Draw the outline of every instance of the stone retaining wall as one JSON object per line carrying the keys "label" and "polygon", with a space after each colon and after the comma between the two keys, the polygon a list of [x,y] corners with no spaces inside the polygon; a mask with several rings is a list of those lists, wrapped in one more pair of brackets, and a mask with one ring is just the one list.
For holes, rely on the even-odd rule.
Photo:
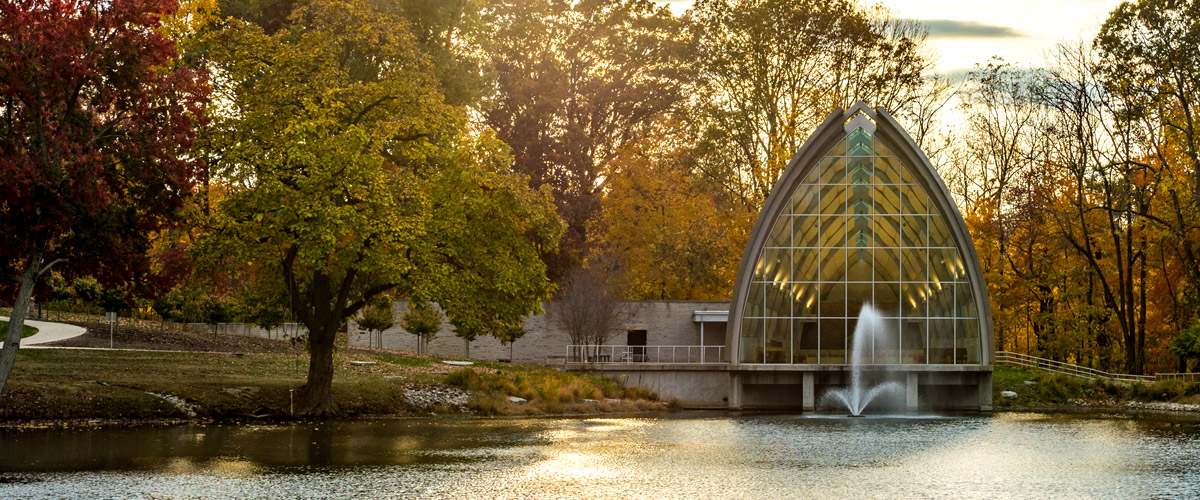
{"label": "stone retaining wall", "polygon": [[[306,336],[308,332],[302,325],[291,323],[270,330],[266,330],[254,325],[239,323],[222,323],[215,325],[218,334],[270,339],[283,339]],[[203,323],[188,323],[184,327],[191,332],[209,334],[213,333],[214,325]]]}

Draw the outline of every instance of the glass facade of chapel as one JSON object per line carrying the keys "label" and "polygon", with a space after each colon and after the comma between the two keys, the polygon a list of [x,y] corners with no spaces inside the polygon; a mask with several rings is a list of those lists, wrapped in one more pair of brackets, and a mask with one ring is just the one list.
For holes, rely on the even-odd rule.
{"label": "glass facade of chapel", "polygon": [[981,355],[979,315],[972,291],[973,285],[964,269],[963,254],[956,246],[949,227],[959,216],[943,214],[916,176],[869,131],[861,127],[853,130],[792,188],[790,203],[774,222],[754,266],[743,309],[738,358],[741,363],[802,364],[847,364],[860,307],[869,302],[881,313],[884,325],[863,362],[878,364],[979,364]]}

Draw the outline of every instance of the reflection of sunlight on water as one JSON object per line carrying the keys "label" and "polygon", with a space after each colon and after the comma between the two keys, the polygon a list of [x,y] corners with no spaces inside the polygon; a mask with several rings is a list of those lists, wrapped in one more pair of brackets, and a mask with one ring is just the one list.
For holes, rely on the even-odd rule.
{"label": "reflection of sunlight on water", "polygon": [[636,453],[636,446],[630,446],[629,439],[641,430],[653,425],[652,421],[641,419],[624,419],[598,418],[579,421],[575,425],[549,433],[553,440],[532,463],[517,471],[516,475],[527,481],[536,481],[551,478],[555,480],[590,481],[613,478],[619,475],[612,465],[614,456]]}
{"label": "reflection of sunlight on water", "polygon": [[173,474],[184,474],[203,473],[229,477],[252,477],[264,472],[263,467],[249,460],[228,458],[211,460],[204,460],[198,461],[192,458],[184,457],[177,457],[166,461],[161,470]]}
{"label": "reflection of sunlight on water", "polygon": [[256,464],[247,460],[229,459],[212,461],[208,464],[208,468],[215,473],[225,476],[248,477],[258,474],[262,472],[262,468]]}
{"label": "reflection of sunlight on water", "polygon": [[505,457],[535,456],[539,454],[542,449],[530,447],[481,447],[477,448],[447,449],[435,449],[431,450],[421,449],[412,451],[413,455],[435,457],[451,457],[460,458],[491,459]]}
{"label": "reflection of sunlight on water", "polygon": [[[655,419],[626,419],[601,418],[564,422],[566,427],[542,433],[551,440],[541,447],[529,447],[531,454],[514,467],[475,474],[436,495],[447,498],[492,496],[530,498],[566,498],[589,499],[679,497],[713,497],[711,493],[720,492],[722,498],[731,498],[723,488],[689,491],[679,482],[685,479],[688,484],[712,483],[730,480],[730,470],[708,469],[728,464],[729,459],[741,453],[743,428],[730,418],[664,421]],[[694,476],[698,469],[707,469],[705,478]]]}
{"label": "reflection of sunlight on water", "polygon": [[608,432],[623,431],[652,426],[654,422],[644,419],[625,419],[598,418],[583,420],[586,425],[585,429],[590,432]]}
{"label": "reflection of sunlight on water", "polygon": [[1003,420],[1015,422],[1030,421],[1043,421],[1051,417],[1047,414],[1022,412],[1003,413]]}
{"label": "reflection of sunlight on water", "polygon": [[595,433],[612,432],[626,430],[627,428],[620,425],[593,425],[585,428],[585,430],[591,433]]}
{"label": "reflection of sunlight on water", "polygon": [[[439,489],[436,496],[455,498],[480,498],[498,495],[512,497],[515,492],[519,498],[575,498],[584,499],[639,498],[645,486],[639,486],[656,467],[648,464],[644,469],[629,466],[653,447],[656,436],[646,434],[662,422],[651,419],[595,418],[591,419],[559,421],[561,427],[539,433],[544,440],[541,446],[524,447],[527,455],[502,457],[513,462],[511,466],[469,475],[456,482],[450,488]],[[486,448],[491,453],[502,452],[504,448]]]}
{"label": "reflection of sunlight on water", "polygon": [[197,470],[196,464],[189,458],[181,457],[169,459],[165,464],[164,470],[171,473],[177,474],[188,473]]}
{"label": "reflection of sunlight on water", "polygon": [[1131,461],[1132,448],[1138,437],[1130,422],[1110,421],[1065,420],[1034,414],[1002,414],[975,428],[968,429],[934,446],[918,450],[888,467],[895,470],[922,471],[917,478],[931,487],[937,486],[955,492],[956,498],[994,498],[1015,490],[1036,492],[1043,497],[1088,497],[1097,490],[1108,491],[1117,498],[1128,497],[1097,486],[1129,474],[1136,464]]}
{"label": "reflection of sunlight on water", "polygon": [[691,445],[702,444],[708,447],[726,448],[733,445],[738,445],[743,442],[742,436],[745,432],[745,428],[737,424],[735,419],[727,418],[683,420],[672,423],[668,426],[659,425],[652,433],[656,441],[667,444],[680,445]]}
{"label": "reflection of sunlight on water", "polygon": [[276,425],[262,425],[251,424],[236,428],[237,432],[246,434],[257,433],[255,434],[292,430],[286,426]]}
{"label": "reflection of sunlight on water", "polygon": [[619,475],[615,470],[605,464],[608,460],[606,456],[585,452],[559,451],[550,453],[547,457],[526,468],[519,475],[523,476],[528,480],[537,480],[547,478],[552,478],[558,481],[564,480],[575,481],[591,481],[603,479],[610,479]]}
{"label": "reflection of sunlight on water", "polygon": [[541,433],[541,437],[547,441],[554,442],[570,440],[579,434],[578,430],[571,428],[563,428],[559,429],[553,429]]}
{"label": "reflection of sunlight on water", "polygon": [[415,451],[425,445],[425,441],[414,436],[399,436],[392,438],[392,450],[400,452]]}
{"label": "reflection of sunlight on water", "polygon": [[[611,418],[433,423],[347,427],[327,435],[332,447],[404,458],[374,466],[358,466],[341,453],[318,466],[278,467],[253,446],[241,446],[228,453],[241,436],[209,432],[210,455],[191,449],[187,457],[157,456],[159,468],[65,473],[25,473],[39,483],[0,484],[0,498],[31,500],[89,497],[101,483],[112,498],[178,498],[215,499],[268,498],[470,498],[607,500],[625,498],[678,498],[717,499],[806,498],[823,499],[872,498],[1200,498],[1200,424],[1118,417],[1002,413],[995,416],[936,419],[868,419],[798,418],[794,415],[720,416],[713,418]],[[385,441],[372,448],[364,437]]]}

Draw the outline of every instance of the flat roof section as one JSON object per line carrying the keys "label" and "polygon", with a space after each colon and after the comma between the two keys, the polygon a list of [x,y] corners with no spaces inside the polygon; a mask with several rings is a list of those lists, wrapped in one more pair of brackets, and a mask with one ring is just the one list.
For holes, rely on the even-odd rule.
{"label": "flat roof section", "polygon": [[694,311],[693,317],[693,321],[697,323],[727,323],[728,321],[729,311],[704,310]]}

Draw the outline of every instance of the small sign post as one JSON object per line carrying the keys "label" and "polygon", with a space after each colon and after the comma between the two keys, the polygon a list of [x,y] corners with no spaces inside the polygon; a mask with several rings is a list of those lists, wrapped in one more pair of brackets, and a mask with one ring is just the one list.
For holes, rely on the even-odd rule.
{"label": "small sign post", "polygon": [[106,319],[110,324],[110,349],[114,348],[113,347],[113,332],[115,324],[117,320],[117,312],[113,311],[107,311],[106,314]]}

